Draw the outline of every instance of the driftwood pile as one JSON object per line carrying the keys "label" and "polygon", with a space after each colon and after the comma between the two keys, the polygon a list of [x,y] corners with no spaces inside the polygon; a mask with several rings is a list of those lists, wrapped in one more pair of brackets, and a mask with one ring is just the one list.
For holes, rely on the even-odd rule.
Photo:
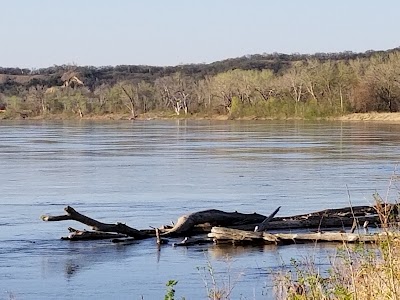
{"label": "driftwood pile", "polygon": [[[275,217],[281,207],[278,207],[269,217],[257,213],[247,214],[236,212],[226,212],[218,210],[205,210],[180,217],[174,226],[163,226],[159,228],[139,230],[122,223],[106,224],[81,214],[71,207],[66,206],[64,215],[56,216],[45,215],[41,217],[43,221],[55,221],[74,220],[91,227],[91,231],[69,228],[70,235],[61,239],[74,241],[83,240],[109,239],[115,242],[121,242],[154,238],[159,245],[168,243],[167,237],[185,237],[182,242],[173,244],[177,246],[186,246],[205,243],[256,244],[283,244],[313,242],[374,242],[380,237],[379,233],[372,234],[368,233],[368,226],[378,227],[389,220],[382,220],[382,213],[377,207],[365,206],[348,207],[339,209],[329,209],[312,213],[287,217]],[[385,215],[397,217],[398,213],[396,205],[384,204]]]}

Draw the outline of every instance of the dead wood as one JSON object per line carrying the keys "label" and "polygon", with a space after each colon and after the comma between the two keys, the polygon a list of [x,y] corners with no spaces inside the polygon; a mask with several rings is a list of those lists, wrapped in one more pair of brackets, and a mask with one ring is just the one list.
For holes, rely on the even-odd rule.
{"label": "dead wood", "polygon": [[[302,219],[294,218],[290,217],[286,218],[278,218],[274,219],[268,223],[268,229],[271,230],[293,229],[312,228],[324,229],[329,228],[343,228],[352,227],[354,219],[351,217],[329,216],[309,216]],[[379,216],[370,215],[372,216],[364,216],[356,217],[359,223],[363,224],[366,220],[371,224],[380,224]]]}
{"label": "dead wood", "polygon": [[246,214],[235,212],[226,212],[218,210],[205,210],[180,217],[177,222],[172,229],[166,231],[163,235],[170,236],[181,236],[192,231],[195,226],[201,224],[208,223],[212,226],[218,225],[219,226],[231,226],[255,223],[258,224],[262,222],[266,217],[262,215],[256,213],[250,214]]}
{"label": "dead wood", "polygon": [[264,232],[252,232],[220,227],[213,227],[210,234],[207,235],[213,239],[216,244],[226,243],[241,244],[249,243],[252,244],[289,244],[294,243],[317,242],[348,242],[352,243],[359,242],[376,242],[380,236],[376,234],[359,234],[338,232],[298,233],[295,234],[291,233],[285,233],[271,234]]}
{"label": "dead wood", "polygon": [[162,239],[160,236],[160,230],[159,228],[155,228],[155,232],[156,240],[157,245],[159,246],[163,244],[168,244],[169,242],[170,241],[166,239]]}
{"label": "dead wood", "polygon": [[[297,217],[274,218],[265,223],[266,229],[271,230],[281,230],[310,229],[314,228],[316,229],[339,228],[343,229],[349,227],[354,223],[354,219],[350,217],[328,216],[314,216],[302,215],[302,218]],[[182,233],[175,233],[175,236],[181,236],[190,232],[190,234],[196,234],[209,233],[212,227],[217,226],[221,226],[248,231],[254,231],[257,226],[260,226],[260,223],[251,223],[243,224],[235,223],[223,225],[215,221],[213,226],[209,223],[199,224],[192,227]],[[375,215],[368,216],[364,216],[356,217],[357,222],[362,224],[367,220],[371,226],[377,226],[380,222],[379,216]],[[168,233],[171,229],[161,230]],[[262,221],[265,221],[269,218],[267,218]]]}
{"label": "dead wood", "polygon": [[279,211],[281,207],[280,205],[274,212],[263,221],[260,225],[256,226],[254,231],[257,232],[261,232],[266,230],[268,225],[268,224]]}
{"label": "dead wood", "polygon": [[347,242],[351,243],[362,242],[377,242],[379,235],[361,234],[348,233],[338,232],[319,232],[317,233],[307,233],[287,234],[283,233],[275,234],[276,237],[280,239],[281,242],[287,243],[316,242]]}
{"label": "dead wood", "polygon": [[76,210],[69,206],[64,209],[67,215],[57,216],[43,216],[41,217],[43,221],[54,221],[73,220],[77,221],[91,227],[94,231],[109,232],[113,232],[123,234],[132,237],[136,239],[142,239],[150,237],[149,235],[138,230],[130,227],[122,223],[110,224],[103,223],[79,213]]}
{"label": "dead wood", "polygon": [[[337,209],[328,209],[311,213],[298,215],[287,217],[274,217],[279,210],[279,208],[268,217],[258,214],[246,214],[235,212],[230,213],[218,210],[207,210],[194,213],[180,217],[173,228],[165,231],[162,235],[171,236],[181,236],[188,233],[208,232],[214,226],[220,226],[246,230],[253,230],[258,225],[257,231],[262,231],[266,229],[274,230],[285,229],[312,228],[342,228],[353,225],[354,217],[356,217],[360,223],[367,221],[371,224],[380,223],[380,219],[376,214],[376,208],[368,206],[356,206],[354,207],[348,207]],[[200,227],[201,224],[209,226]]]}
{"label": "dead wood", "polygon": [[155,232],[157,245],[161,245],[161,242],[160,233],[158,228],[155,228]]}
{"label": "dead wood", "polygon": [[327,209],[310,213],[304,214],[295,215],[290,217],[284,217],[276,218],[276,220],[281,220],[290,218],[291,219],[300,219],[312,217],[330,217],[334,216],[341,217],[348,217],[350,218],[360,216],[364,216],[370,214],[376,214],[376,210],[374,207],[370,206],[355,206],[351,207],[347,207],[335,209]]}
{"label": "dead wood", "polygon": [[228,228],[220,227],[213,227],[207,237],[213,238],[214,242],[218,243],[219,242],[230,241],[238,243],[249,243],[253,244],[262,243],[276,243],[280,240],[275,236],[265,232],[256,232],[246,231]]}
{"label": "dead wood", "polygon": [[354,224],[367,224],[379,226],[381,222],[375,207],[364,206],[348,207],[337,209],[328,209],[311,213],[286,217],[275,217],[280,208],[279,206],[269,217],[255,213],[249,214],[234,212],[226,212],[218,210],[207,210],[193,213],[180,217],[174,227],[142,230],[138,230],[121,223],[111,224],[104,223],[88,217],[68,206],[64,209],[67,214],[58,216],[42,216],[43,221],[55,221],[74,220],[91,227],[96,232],[70,229],[71,233],[67,240],[110,239],[114,242],[131,242],[132,238],[138,240],[156,236],[156,241],[158,245],[168,242],[161,237],[170,236],[189,236],[195,234],[209,232],[208,238],[185,238],[182,242],[173,244],[176,246],[185,246],[208,243],[213,241],[219,244],[224,243],[241,244],[245,243],[256,244],[279,244],[313,242],[317,241],[336,242],[373,242],[377,240],[377,235],[354,233],[355,225],[351,233],[338,232],[298,233],[279,233],[273,234],[265,232],[265,230],[290,230],[312,228],[320,230],[328,228],[339,228],[344,231]]}

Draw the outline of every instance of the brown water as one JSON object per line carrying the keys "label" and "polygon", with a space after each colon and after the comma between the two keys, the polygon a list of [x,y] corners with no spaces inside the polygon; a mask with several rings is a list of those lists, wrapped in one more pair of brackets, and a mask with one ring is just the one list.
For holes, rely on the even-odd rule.
{"label": "brown water", "polygon": [[[44,223],[38,219],[43,213],[62,214],[64,206],[69,205],[84,213],[106,222],[121,221],[139,229],[168,224],[182,214],[212,208],[230,211],[270,213],[278,206],[282,206],[279,215],[289,215],[349,205],[349,196],[353,205],[364,205],[372,203],[371,194],[377,191],[385,196],[389,186],[389,180],[400,158],[400,125],[367,123],[256,121],[241,122],[195,121],[176,121],[94,122],[1,122],[0,128],[0,299],[143,299],[162,299],[165,292],[165,283],[171,279],[178,280],[177,296],[189,299],[206,299],[205,281],[212,283],[204,270],[210,262],[221,285],[227,282],[228,272],[234,285],[232,299],[272,299],[272,279],[274,274],[292,258],[312,256],[323,267],[335,250],[335,246],[315,245],[220,248],[216,246],[199,246],[188,248],[163,247],[159,253],[152,239],[128,245],[115,245],[108,242],[60,242],[59,237],[67,235],[67,227],[83,228],[80,224],[69,222]],[[393,182],[391,196],[397,193]]]}

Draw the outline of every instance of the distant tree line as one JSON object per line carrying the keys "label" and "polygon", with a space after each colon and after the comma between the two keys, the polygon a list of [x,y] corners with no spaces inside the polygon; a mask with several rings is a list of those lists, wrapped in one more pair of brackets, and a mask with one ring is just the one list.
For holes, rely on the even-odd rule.
{"label": "distant tree line", "polygon": [[[271,118],[286,118],[290,117],[309,118],[332,116],[352,112],[400,112],[400,48],[387,51],[358,53],[347,52],[339,53],[319,53],[314,55],[292,54],[273,54],[253,55],[207,64],[198,64],[167,67],[140,66],[92,67],[66,65],[34,70],[14,68],[0,68],[0,107],[3,117],[28,116],[45,116],[61,114],[67,116],[79,115],[128,114],[134,117],[141,113],[156,112],[170,112],[178,115],[201,114],[206,115],[227,114],[233,118],[248,116]],[[64,79],[66,73],[73,71],[83,84],[65,84]]]}

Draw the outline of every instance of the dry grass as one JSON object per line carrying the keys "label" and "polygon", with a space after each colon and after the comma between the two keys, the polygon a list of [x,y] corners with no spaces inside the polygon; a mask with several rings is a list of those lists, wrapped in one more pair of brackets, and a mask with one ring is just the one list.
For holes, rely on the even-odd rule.
{"label": "dry grass", "polygon": [[376,209],[381,221],[379,240],[373,245],[360,244],[355,246],[344,243],[338,250],[337,254],[331,261],[329,269],[323,272],[311,261],[298,262],[293,259],[291,271],[283,272],[276,277],[276,298],[297,300],[308,299],[330,299],[357,300],[372,299],[376,300],[385,299],[400,300],[400,240],[399,209],[398,200],[395,201],[395,205],[390,205],[388,201],[389,191],[394,188],[399,195],[399,191],[396,185],[400,180],[395,170],[390,182],[386,199],[381,198],[378,194],[374,195]]}
{"label": "dry grass", "polygon": [[228,255],[225,257],[226,269],[221,273],[216,275],[215,270],[208,258],[207,259],[207,267],[198,268],[199,274],[201,275],[206,291],[207,299],[214,300],[227,300],[231,299],[231,295],[234,288],[239,281],[243,274],[241,273],[233,273],[231,269],[232,259]]}
{"label": "dry grass", "polygon": [[328,271],[322,274],[312,261],[305,261],[301,263],[292,259],[292,271],[286,272],[279,275],[276,279],[276,299],[283,299],[353,299],[400,299],[400,249],[399,236],[391,234],[382,239],[379,243],[378,247],[374,248],[363,245],[356,247],[349,247],[345,243],[338,252],[337,256],[331,261],[331,265]]}

